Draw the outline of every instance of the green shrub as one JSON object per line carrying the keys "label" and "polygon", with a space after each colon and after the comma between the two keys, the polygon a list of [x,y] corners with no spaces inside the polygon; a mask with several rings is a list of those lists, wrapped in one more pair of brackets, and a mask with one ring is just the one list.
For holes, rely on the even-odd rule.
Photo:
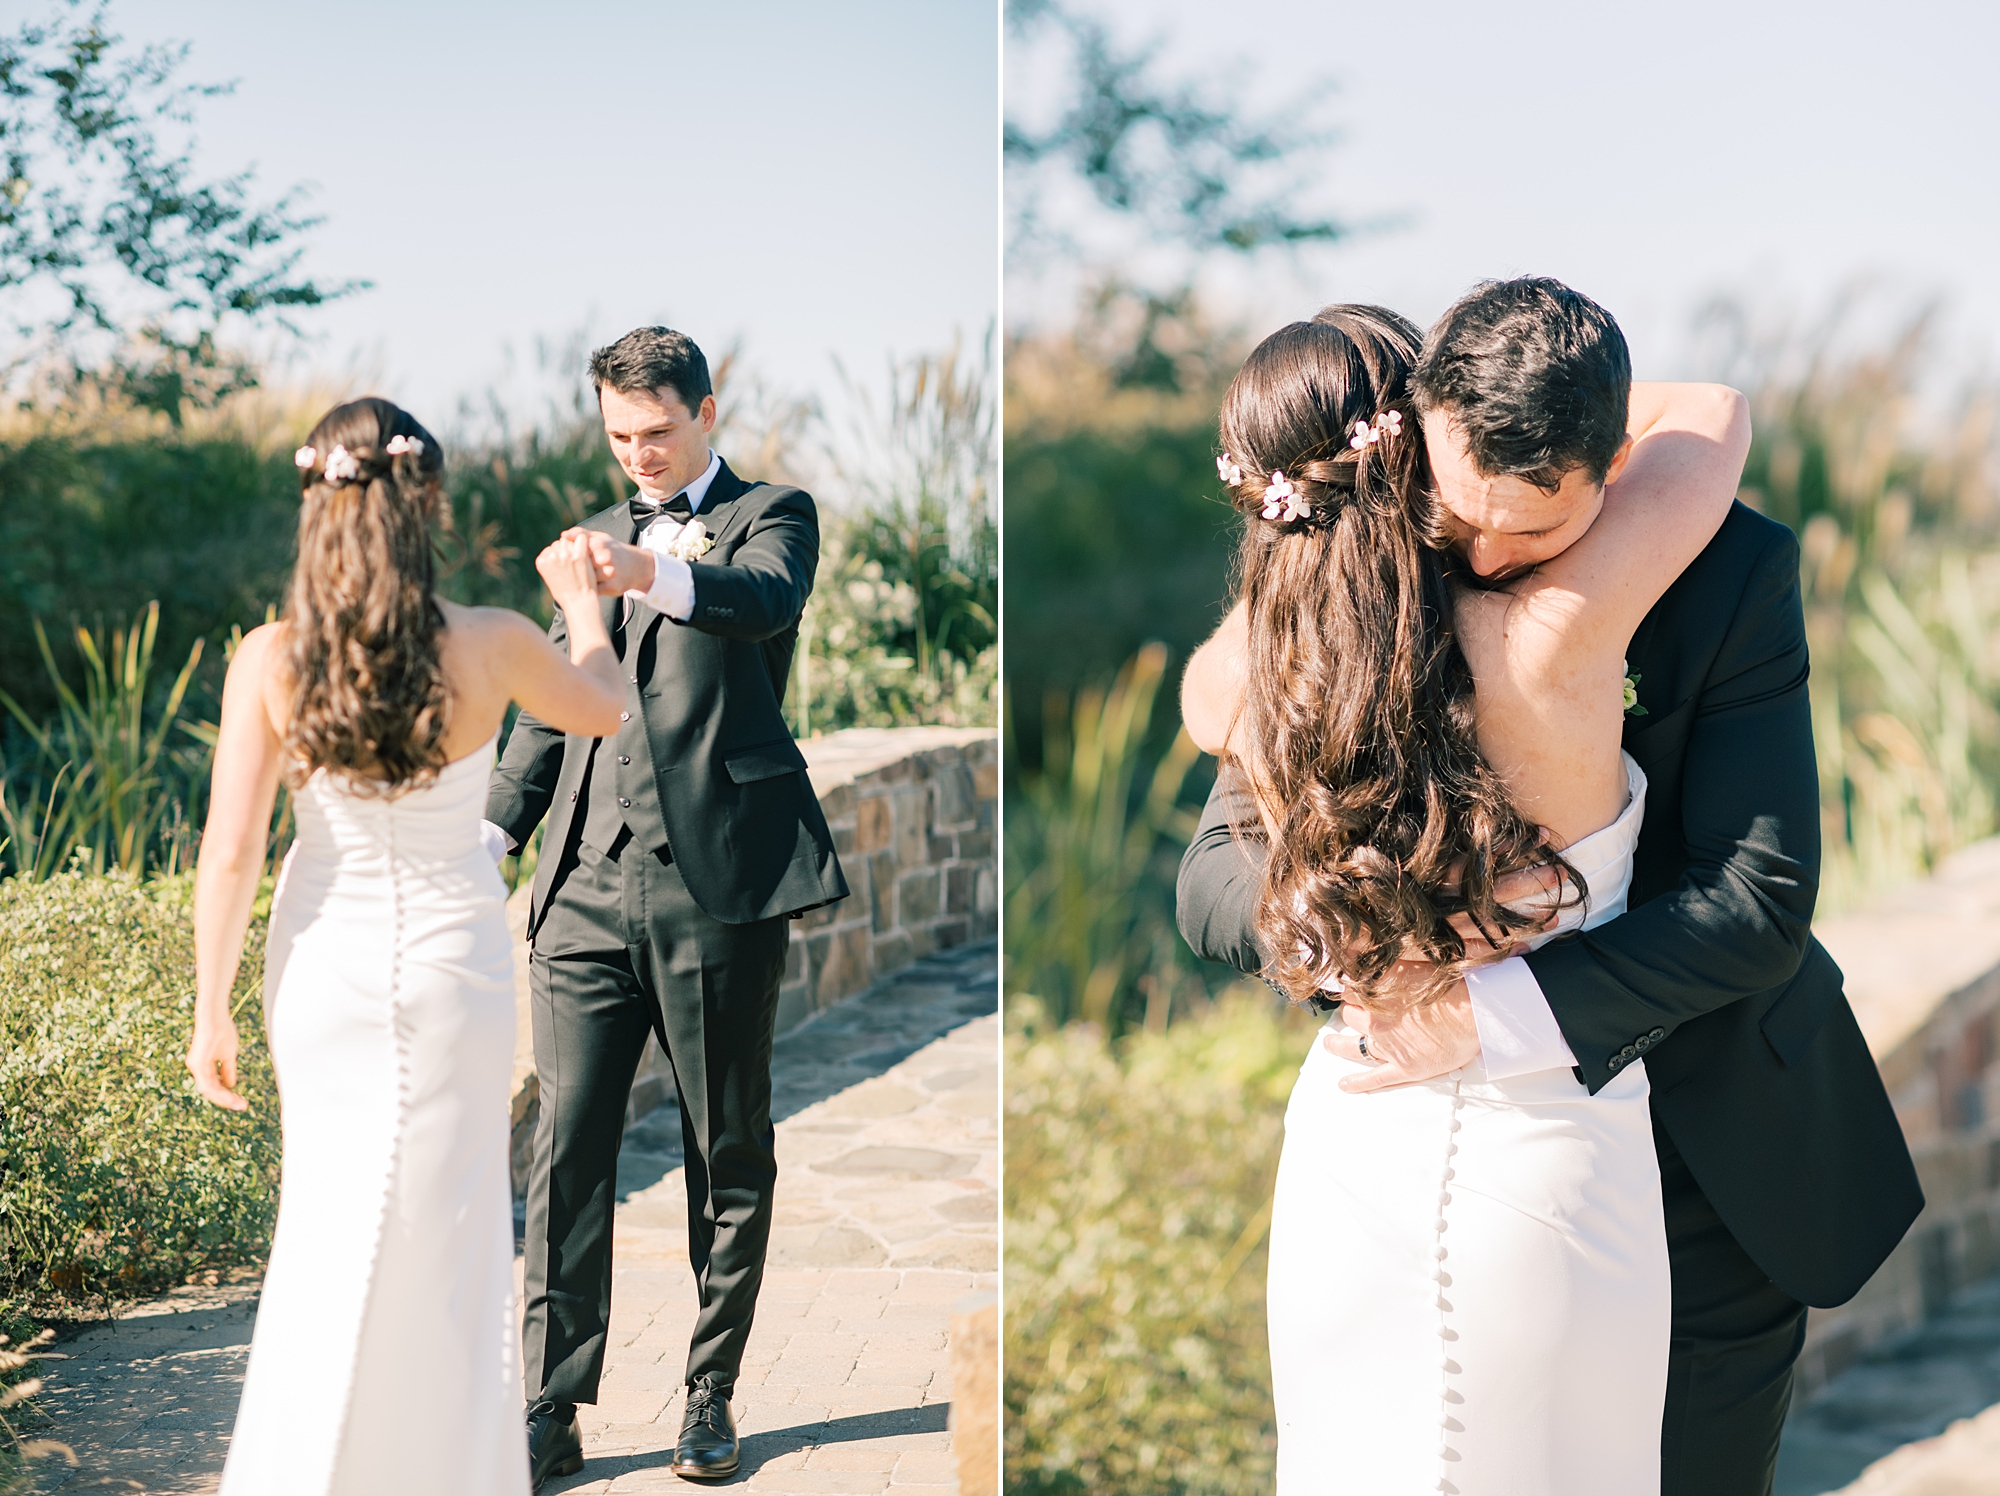
{"label": "green shrub", "polygon": [[1042,1029],[1036,1000],[1017,998],[1007,1043],[1005,1386],[1008,1490],[1018,1493],[1262,1493],[1272,1487],[1275,1447],[1265,1320],[1266,1237],[1284,1108],[1312,1026],[1259,989],[1244,989],[1160,1034],[1142,1033],[1111,1047],[1090,1024]]}
{"label": "green shrub", "polygon": [[90,1292],[129,1292],[182,1277],[192,1269],[262,1257],[275,1217],[280,1151],[277,1100],[261,1016],[263,920],[252,927],[234,1002],[243,1045],[239,1087],[252,1103],[248,1116],[222,1112],[197,1098],[183,1062],[192,1022],[194,956],[189,878],[141,883],[124,874],[95,875],[72,870],[40,882],[17,878],[0,883],[0,1294],[71,1297]]}

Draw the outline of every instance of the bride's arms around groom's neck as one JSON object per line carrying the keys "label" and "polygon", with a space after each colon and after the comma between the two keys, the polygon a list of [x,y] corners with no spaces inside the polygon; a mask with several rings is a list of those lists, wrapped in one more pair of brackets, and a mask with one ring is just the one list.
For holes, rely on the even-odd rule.
{"label": "bride's arms around groom's neck", "polygon": [[[1632,385],[1628,423],[1629,455],[1604,493],[1603,510],[1579,540],[1514,586],[1519,595],[1533,595],[1549,619],[1547,661],[1556,668],[1573,668],[1594,644],[1615,656],[1623,650],[1638,622],[1718,531],[1733,502],[1750,439],[1749,407],[1739,392],[1721,385],[1642,383]],[[1245,608],[1240,599],[1189,661],[1181,687],[1182,720],[1197,747],[1216,756],[1227,752],[1240,716],[1248,662]]]}

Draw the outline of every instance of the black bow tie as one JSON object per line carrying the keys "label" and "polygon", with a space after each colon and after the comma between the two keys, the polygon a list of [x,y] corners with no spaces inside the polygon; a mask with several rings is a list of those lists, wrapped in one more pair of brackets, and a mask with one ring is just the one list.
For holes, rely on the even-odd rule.
{"label": "black bow tie", "polygon": [[693,511],[692,504],[686,492],[682,491],[660,505],[640,496],[634,496],[629,502],[633,519],[642,529],[663,513],[678,520],[685,521],[691,518]]}

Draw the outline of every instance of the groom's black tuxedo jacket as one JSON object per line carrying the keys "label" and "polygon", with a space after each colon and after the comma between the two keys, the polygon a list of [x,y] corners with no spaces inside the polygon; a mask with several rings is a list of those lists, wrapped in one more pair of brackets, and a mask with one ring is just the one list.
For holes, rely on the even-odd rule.
{"label": "groom's black tuxedo jacket", "polygon": [[[714,540],[713,548],[693,566],[694,607],[686,623],[669,619],[648,605],[599,600],[628,681],[626,725],[597,752],[593,777],[614,776],[638,845],[667,848],[697,906],[720,922],[739,925],[843,899],[849,893],[802,756],[782,715],[782,699],[818,557],[818,517],[811,497],[795,487],[745,482],[723,464],[697,513]],[[517,719],[491,783],[487,815],[519,845],[553,811],[538,867],[530,929],[539,927],[572,825],[586,810],[584,781],[593,739],[563,735],[524,712]],[[620,503],[586,520],[584,527],[633,543],[639,527],[629,504]],[[549,634],[566,651],[565,621],[559,609]]]}
{"label": "groom's black tuxedo jacket", "polygon": [[[1819,877],[1820,826],[1796,540],[1789,530],[1737,504],[1716,536],[1639,625],[1627,653],[1645,715],[1627,717],[1623,744],[1650,780],[1627,913],[1589,931],[1556,940],[1526,957],[1593,1093],[1641,1054],[1651,1082],[1653,1114],[1738,1242],[1781,1289],[1804,1303],[1830,1307],[1850,1299],[1901,1238],[1924,1203],[1910,1157],[1875,1065],[1844,995],[1841,971],[1808,931]],[[1252,971],[1262,966],[1252,927],[1260,873],[1229,825],[1245,814],[1233,776],[1223,776],[1181,868],[1180,927],[1196,953]]]}

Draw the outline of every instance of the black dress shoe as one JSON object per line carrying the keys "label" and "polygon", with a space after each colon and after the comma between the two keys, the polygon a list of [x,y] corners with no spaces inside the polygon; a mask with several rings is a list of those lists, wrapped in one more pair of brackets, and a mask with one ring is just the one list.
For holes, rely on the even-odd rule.
{"label": "black dress shoe", "polygon": [[578,1473],[583,1467],[580,1434],[573,1405],[538,1403],[528,1410],[527,1427],[530,1462],[531,1490],[538,1492],[548,1479]]}
{"label": "black dress shoe", "polygon": [[723,1480],[737,1471],[739,1462],[738,1440],[729,1408],[727,1389],[715,1388],[705,1378],[689,1386],[684,1421],[671,1468],[673,1473],[686,1480]]}

